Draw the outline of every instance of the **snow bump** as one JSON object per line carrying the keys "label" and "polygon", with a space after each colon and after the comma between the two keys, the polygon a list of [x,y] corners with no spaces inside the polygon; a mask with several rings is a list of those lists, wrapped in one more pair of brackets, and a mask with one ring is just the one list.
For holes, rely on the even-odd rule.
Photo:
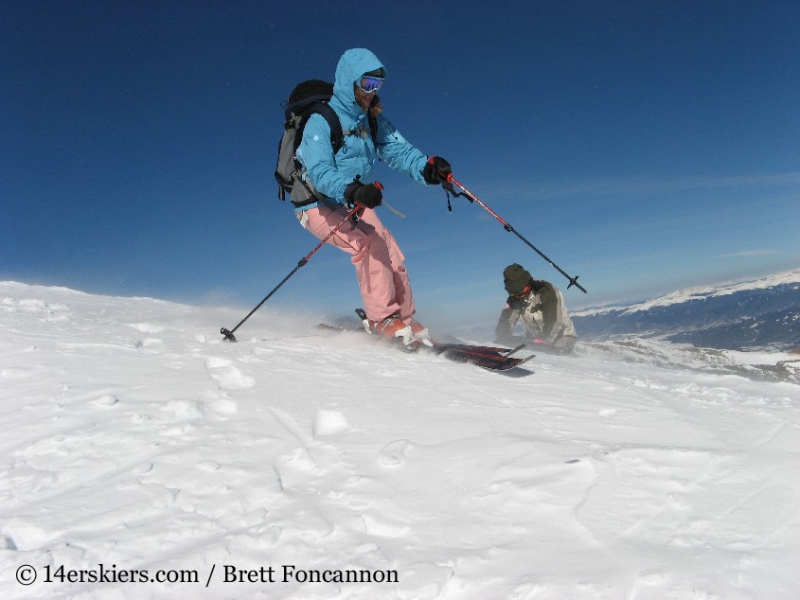
{"label": "snow bump", "polygon": [[205,364],[209,374],[218,384],[221,389],[226,390],[242,390],[252,388],[255,384],[255,379],[242,373],[230,360],[224,358],[212,357],[206,359]]}
{"label": "snow bump", "polygon": [[314,435],[318,437],[331,436],[343,433],[350,429],[350,425],[342,413],[335,411],[319,411],[316,416],[313,427]]}

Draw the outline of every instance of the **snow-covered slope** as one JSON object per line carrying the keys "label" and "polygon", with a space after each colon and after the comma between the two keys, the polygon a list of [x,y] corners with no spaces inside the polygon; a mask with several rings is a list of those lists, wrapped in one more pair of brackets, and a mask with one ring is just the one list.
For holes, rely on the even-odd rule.
{"label": "snow-covered slope", "polygon": [[[528,372],[506,377],[434,356],[402,355],[355,333],[320,335],[299,321],[263,308],[237,334],[239,344],[223,342],[218,329],[238,322],[240,311],[191,307],[142,298],[98,297],[63,289],[0,282],[0,396],[3,432],[0,445],[0,594],[5,598],[73,598],[618,599],[748,598],[793,599],[800,597],[800,385],[788,382],[763,382],[721,370],[700,355],[690,365],[679,347],[648,340],[645,350],[622,343],[585,345],[577,357],[537,356]],[[746,359],[732,352],[724,360],[745,365]],[[769,356],[757,361],[791,360],[791,355]]]}
{"label": "snow-covered slope", "polygon": [[755,280],[724,285],[692,288],[631,306],[588,310],[575,313],[574,322],[583,339],[605,339],[622,334],[636,334],[646,336],[659,336],[672,341],[690,343],[696,346],[723,349],[754,349],[769,348],[786,350],[800,348],[800,269]]}
{"label": "snow-covered slope", "polygon": [[647,311],[655,307],[662,307],[689,302],[693,300],[700,300],[717,297],[727,296],[744,291],[762,290],[789,284],[800,284],[800,268],[759,278],[725,283],[715,285],[699,286],[679,290],[663,296],[626,306],[617,306],[589,309],[574,313],[578,316],[586,316],[613,311],[625,314]]}

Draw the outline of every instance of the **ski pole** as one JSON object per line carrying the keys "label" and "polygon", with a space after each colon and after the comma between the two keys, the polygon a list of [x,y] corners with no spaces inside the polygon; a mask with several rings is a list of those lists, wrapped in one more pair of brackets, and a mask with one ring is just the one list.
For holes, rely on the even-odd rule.
{"label": "ski pole", "polygon": [[295,268],[253,309],[231,330],[224,327],[220,328],[220,333],[224,336],[224,340],[235,342],[237,341],[233,333],[246,321],[286,283],[297,271],[308,263],[310,259],[332,236],[338,232],[341,227],[355,215],[357,211],[362,210],[363,206],[356,204],[338,225],[331,230],[319,243],[314,249],[300,260]]}
{"label": "ski pole", "polygon": [[506,221],[488,206],[468,190],[465,186],[455,179],[452,174],[447,175],[446,184],[456,184],[464,193],[459,195],[463,195],[469,200],[478,204],[488,212],[508,231],[516,235],[522,241],[544,259],[548,263],[568,279],[570,283],[567,287],[568,290],[573,285],[585,293],[588,292],[577,281],[579,276],[571,277],[517,231]]}

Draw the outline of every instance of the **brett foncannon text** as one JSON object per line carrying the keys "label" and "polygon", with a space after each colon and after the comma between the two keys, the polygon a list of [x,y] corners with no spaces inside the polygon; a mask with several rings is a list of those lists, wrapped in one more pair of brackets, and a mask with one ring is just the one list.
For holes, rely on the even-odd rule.
{"label": "brett foncannon text", "polygon": [[344,569],[317,570],[313,569],[300,569],[293,565],[283,565],[279,567],[260,567],[256,569],[241,569],[232,565],[223,565],[224,583],[274,583],[278,582],[315,583],[399,583],[398,571],[394,570]]}

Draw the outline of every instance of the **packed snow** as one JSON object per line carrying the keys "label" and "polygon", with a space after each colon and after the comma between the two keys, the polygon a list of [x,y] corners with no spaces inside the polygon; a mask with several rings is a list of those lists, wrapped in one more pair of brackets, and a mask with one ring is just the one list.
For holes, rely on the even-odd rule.
{"label": "packed snow", "polygon": [[752,377],[754,366],[783,364],[790,375],[799,356],[724,354],[725,370],[705,354],[651,340],[579,345],[576,357],[541,354],[517,371],[499,374],[430,354],[403,354],[362,333],[314,330],[318,316],[277,314],[267,304],[236,333],[239,343],[224,342],[218,329],[236,324],[246,310],[187,306],[144,298],[100,297],[66,289],[0,282],[0,392],[3,429],[0,460],[0,596],[5,598],[432,599],[800,599],[800,388],[795,379]]}

